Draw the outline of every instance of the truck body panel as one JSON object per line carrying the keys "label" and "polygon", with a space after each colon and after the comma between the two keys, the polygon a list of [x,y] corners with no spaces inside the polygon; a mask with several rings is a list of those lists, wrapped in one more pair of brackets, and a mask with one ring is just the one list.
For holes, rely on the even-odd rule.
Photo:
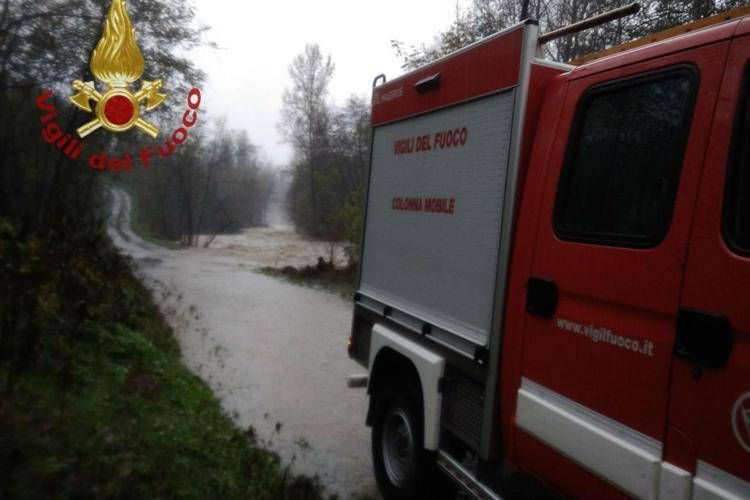
{"label": "truck body panel", "polygon": [[374,133],[368,212],[360,293],[480,345],[487,343],[494,306],[493,302],[504,193],[507,172],[515,95],[514,89],[402,121],[376,127]]}
{"label": "truck body panel", "polygon": [[[641,475],[639,462],[631,462],[631,476],[637,484],[649,483],[648,491],[655,495],[658,488],[658,464],[651,462],[654,455],[661,459],[668,403],[668,392],[680,293],[695,200],[708,138],[708,126],[712,117],[723,66],[714,63],[725,60],[728,42],[719,42],[570,81],[556,131],[539,219],[535,226],[518,230],[538,231],[530,276],[554,281],[559,292],[557,307],[551,319],[528,313],[524,331],[523,377],[580,405],[593,418],[603,417],[621,424],[623,442],[609,441],[609,454],[599,445],[596,451],[616,461],[623,448],[638,448],[643,454],[642,462],[654,465],[651,480]],[[561,178],[565,169],[608,161],[610,155],[621,158],[627,173],[617,180],[615,171],[591,187]],[[613,234],[611,228],[625,207],[639,220],[652,218],[659,233],[645,242]],[[635,156],[607,149],[575,155],[580,142],[593,151],[593,140],[608,146],[614,142],[596,135],[628,130],[628,148],[636,151]],[[665,194],[664,214],[652,213],[654,200],[641,192],[656,189],[674,192],[674,202]],[[542,439],[563,455],[583,457],[569,450],[565,432],[556,433],[559,442]],[[562,228],[561,213],[573,212],[576,220],[591,219],[586,227]],[[617,229],[636,232],[642,230],[626,218]],[[652,178],[649,173],[670,162],[675,164]],[[635,162],[649,167],[649,172],[636,173]],[[561,202],[567,188],[575,199]],[[596,460],[598,467],[608,468],[605,460]],[[606,434],[607,424],[597,429]],[[603,469],[599,475],[612,478]],[[657,218],[668,219],[663,226]],[[660,102],[650,102],[651,94]]]}
{"label": "truck body panel", "polygon": [[[372,125],[376,127],[390,122],[403,120],[417,115],[436,110],[479,97],[515,87],[519,82],[521,74],[524,27],[518,26],[492,36],[423,67],[377,87],[373,90]],[[436,75],[440,75],[439,81],[434,83],[435,86],[425,90],[417,90],[417,84]],[[491,64],[492,61],[503,61],[503,64]]]}
{"label": "truck body panel", "polygon": [[[729,212],[735,209],[726,203],[730,191],[743,181],[731,173],[747,164],[747,156],[741,156],[743,143],[747,143],[748,125],[748,97],[750,49],[750,34],[733,39],[720,86],[697,204],[685,271],[685,280],[680,300],[682,310],[707,312],[725,318],[731,326],[733,337],[731,355],[722,369],[705,369],[696,377],[696,362],[677,358],[673,367],[670,388],[669,424],[674,438],[667,441],[666,458],[701,477],[702,483],[729,490],[733,489],[732,476],[750,483],[750,410],[750,304],[746,292],[750,277],[750,260],[746,251],[734,246],[724,227]],[[701,345],[708,349],[719,332],[706,327],[699,331]]]}
{"label": "truck body panel", "polygon": [[[404,336],[445,361],[438,389],[443,410],[437,418],[431,406],[431,433],[438,418],[440,451],[448,457],[475,456],[476,491],[483,491],[501,471],[522,470],[563,496],[578,498],[750,499],[750,302],[746,293],[750,272],[750,17],[740,18],[571,67],[529,58],[528,31],[522,24],[375,89],[373,110],[374,140],[359,293],[356,298],[352,353],[364,351],[356,342],[369,343],[373,325],[388,325],[392,336]],[[465,130],[467,140],[457,148],[433,150],[437,130]],[[426,198],[445,199],[441,211],[424,211]]]}
{"label": "truck body panel", "polygon": [[[373,137],[357,302],[366,309],[390,316],[393,320],[473,358],[488,350],[492,336],[499,333],[498,294],[504,293],[509,237],[503,228],[512,224],[520,166],[521,140],[526,128],[525,114],[534,47],[530,42],[536,32],[536,24],[523,24],[502,32],[419,70],[375,88],[373,95]],[[551,72],[540,70],[540,82]],[[505,64],[492,64],[501,57]],[[533,94],[541,100],[541,92]]]}

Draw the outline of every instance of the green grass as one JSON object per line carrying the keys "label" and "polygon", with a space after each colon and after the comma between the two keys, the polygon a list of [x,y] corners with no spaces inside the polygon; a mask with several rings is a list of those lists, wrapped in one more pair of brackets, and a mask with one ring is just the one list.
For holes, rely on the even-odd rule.
{"label": "green grass", "polygon": [[131,229],[137,236],[146,241],[171,250],[181,250],[183,247],[178,241],[163,239],[156,236],[146,228],[137,215],[137,209],[134,207],[131,222]]}
{"label": "green grass", "polygon": [[231,423],[206,385],[183,367],[175,354],[158,347],[143,334],[120,325],[99,328],[75,354],[71,386],[63,395],[59,390],[59,379],[49,373],[23,377],[12,395],[1,398],[0,414],[3,430],[0,440],[0,461],[3,470],[2,489],[9,498],[77,497],[158,498],[320,498],[321,489],[315,480],[291,477],[282,467],[277,456],[260,449]]}
{"label": "green grass", "polygon": [[[139,210],[140,205],[137,200],[136,195],[133,191],[122,184],[109,183],[109,187],[126,190],[131,199],[131,203],[130,226],[134,234],[147,242],[172,250],[178,250],[183,248],[179,241],[171,240],[158,237],[146,226],[144,219]],[[117,230],[122,232],[119,224]]]}
{"label": "green grass", "polygon": [[134,278],[127,263],[102,240],[82,238],[65,265],[60,265],[59,247],[40,237],[18,243],[11,225],[0,226],[0,259],[8,272],[0,278],[0,290],[10,290],[22,299],[14,310],[0,305],[0,325],[15,324],[0,337],[0,499],[31,498],[110,498],[259,499],[320,500],[324,495],[318,480],[291,474],[276,455],[263,449],[254,441],[254,432],[239,430],[225,413],[207,385],[183,367],[177,343],[146,289]]}

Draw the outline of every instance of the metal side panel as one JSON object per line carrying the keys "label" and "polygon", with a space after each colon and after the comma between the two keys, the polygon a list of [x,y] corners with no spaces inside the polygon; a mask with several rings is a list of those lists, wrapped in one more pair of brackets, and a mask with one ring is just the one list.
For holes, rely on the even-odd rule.
{"label": "metal side panel", "polygon": [[439,390],[439,382],[445,372],[445,362],[444,358],[385,326],[377,324],[373,327],[372,333],[369,365],[371,370],[378,355],[384,348],[389,348],[409,359],[414,365],[419,375],[423,393],[424,413],[424,448],[430,450],[437,450],[439,445],[440,427],[440,417],[442,402],[442,395]]}
{"label": "metal side panel", "polygon": [[[360,290],[363,294],[479,345],[487,344],[493,316],[496,281],[507,172],[516,93],[514,89],[413,118],[378,127],[374,135]],[[458,134],[459,147],[437,147],[433,138],[441,131],[464,131]],[[432,150],[418,151],[416,138],[430,137]],[[396,152],[398,141],[407,141],[413,152]],[[441,212],[428,205],[435,199],[446,200]]]}

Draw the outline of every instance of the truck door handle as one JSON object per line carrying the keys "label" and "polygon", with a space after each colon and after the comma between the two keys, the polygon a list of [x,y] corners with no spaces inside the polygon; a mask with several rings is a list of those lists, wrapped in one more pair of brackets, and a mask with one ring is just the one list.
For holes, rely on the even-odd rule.
{"label": "truck door handle", "polygon": [[556,310],[559,297],[559,293],[556,284],[553,280],[531,277],[528,282],[527,287],[526,311],[530,313],[548,319],[552,318]]}
{"label": "truck door handle", "polygon": [[681,308],[678,313],[674,353],[677,357],[710,369],[722,368],[728,361],[733,347],[734,335],[729,319],[721,315],[707,312]]}

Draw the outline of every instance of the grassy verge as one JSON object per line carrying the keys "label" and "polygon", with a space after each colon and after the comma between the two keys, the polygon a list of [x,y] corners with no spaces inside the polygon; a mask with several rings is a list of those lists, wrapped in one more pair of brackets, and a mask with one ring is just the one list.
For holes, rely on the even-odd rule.
{"label": "grassy verge", "polygon": [[0,279],[0,291],[13,292],[19,300],[0,304],[0,324],[5,326],[0,343],[0,498],[70,498],[323,499],[318,480],[292,475],[281,463],[277,456],[257,446],[250,432],[243,432],[225,415],[209,388],[182,365],[177,344],[146,289],[134,278],[127,263],[102,239],[93,238],[86,244],[72,244],[68,261],[57,246],[36,237],[20,243],[11,225],[0,220],[0,259],[6,272]]}
{"label": "grassy verge", "polygon": [[171,250],[178,250],[183,248],[178,241],[168,240],[156,237],[145,226],[142,222],[137,213],[138,209],[133,207],[131,226],[132,231],[139,237],[144,240],[153,244],[161,246]]}
{"label": "grassy verge", "polygon": [[143,240],[156,245],[161,246],[170,250],[178,250],[183,248],[178,241],[160,238],[154,235],[147,227],[140,211],[140,205],[137,200],[135,193],[124,185],[111,183],[110,182],[109,187],[125,190],[131,199],[130,227],[135,234]]}
{"label": "grassy verge", "polygon": [[336,268],[326,263],[321,262],[316,266],[307,266],[302,268],[298,268],[291,266],[287,266],[282,268],[268,267],[261,268],[261,272],[266,275],[283,279],[292,283],[303,286],[308,286],[329,291],[337,294],[347,299],[351,299],[356,291],[357,270],[356,266],[352,266],[344,268]]}

